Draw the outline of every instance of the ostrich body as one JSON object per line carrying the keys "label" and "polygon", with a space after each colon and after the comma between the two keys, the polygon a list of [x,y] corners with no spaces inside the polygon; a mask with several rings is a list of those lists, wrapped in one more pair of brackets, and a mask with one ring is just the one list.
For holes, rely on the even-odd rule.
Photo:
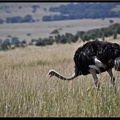
{"label": "ostrich body", "polygon": [[60,74],[54,70],[52,68],[48,73],[48,75],[53,76],[53,75],[63,80],[71,80],[75,78],[80,75],[85,75],[92,74],[96,87],[99,88],[99,81],[97,75],[98,74],[107,71],[111,79],[110,79],[113,86],[114,86],[115,82],[115,77],[114,77],[112,72],[112,68],[115,67],[115,70],[120,71],[120,46],[116,43],[107,42],[103,41],[90,41],[77,49],[74,55],[75,69],[75,71],[72,76],[68,77],[66,77]]}

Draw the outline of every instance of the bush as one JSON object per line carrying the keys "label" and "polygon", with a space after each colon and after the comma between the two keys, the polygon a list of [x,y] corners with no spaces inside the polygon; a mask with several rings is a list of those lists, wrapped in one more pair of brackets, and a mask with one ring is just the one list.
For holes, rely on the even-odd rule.
{"label": "bush", "polygon": [[2,19],[0,19],[0,24],[3,24],[4,22],[4,20]]}
{"label": "bush", "polygon": [[36,42],[36,46],[42,46],[51,45],[55,42],[53,41],[55,40],[46,38],[42,39],[41,38]]}
{"label": "bush", "polygon": [[0,50],[4,50],[5,51],[9,49],[7,44],[3,43],[2,42],[0,49]]}
{"label": "bush", "polygon": [[56,29],[49,34],[59,34],[59,31]]}
{"label": "bush", "polygon": [[19,47],[20,43],[21,43],[17,37],[12,37],[11,42],[11,44],[15,45],[15,47]]}

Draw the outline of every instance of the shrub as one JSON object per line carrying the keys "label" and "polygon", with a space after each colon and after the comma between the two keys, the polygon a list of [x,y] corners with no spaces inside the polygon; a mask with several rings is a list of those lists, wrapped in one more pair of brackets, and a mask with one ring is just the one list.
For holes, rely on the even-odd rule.
{"label": "shrub", "polygon": [[59,31],[56,29],[49,34],[59,34]]}

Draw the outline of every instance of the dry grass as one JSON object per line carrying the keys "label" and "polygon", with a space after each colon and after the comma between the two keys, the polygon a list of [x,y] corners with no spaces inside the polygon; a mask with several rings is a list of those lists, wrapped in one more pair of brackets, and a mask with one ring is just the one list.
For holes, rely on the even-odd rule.
{"label": "dry grass", "polygon": [[[115,94],[114,90],[111,86],[109,78],[107,73],[103,73],[102,75],[98,75],[101,83],[101,88],[98,93],[94,87],[93,79],[91,75],[85,76],[80,76],[72,81],[62,81],[55,77],[50,78],[46,77],[47,72],[52,68],[64,75],[69,76],[74,72],[74,64],[73,57],[76,50],[82,43],[74,43],[76,44],[57,45],[55,44],[51,46],[41,47],[29,46],[23,49],[19,48],[9,51],[0,51],[0,113],[0,117],[120,117],[120,86],[120,79],[119,81],[120,73],[115,71],[114,72],[116,79],[116,83],[117,93]],[[90,19],[84,20],[85,19],[81,20],[48,22],[42,22],[19,24],[0,24],[0,39],[6,39],[8,35],[19,37],[21,41],[24,39],[30,42],[32,38],[48,37],[53,30],[61,28],[60,34],[63,34],[67,32],[75,34],[78,31],[91,29],[105,27],[110,25],[108,18],[103,21],[101,19],[95,20]],[[15,10],[8,14],[6,11],[1,11],[0,17],[5,17],[18,15],[18,14],[23,16],[27,14],[31,13],[32,10],[27,7],[29,6],[24,7],[21,11],[15,8],[17,4],[16,2],[15,5],[10,9],[14,8]],[[45,13],[43,10],[44,6],[42,5],[40,10],[35,13],[33,17],[40,20]],[[112,19],[114,20],[114,23],[120,22],[119,18]],[[31,33],[31,36],[27,36],[27,33]],[[115,41],[120,43],[119,38]],[[112,37],[111,40],[112,43]]]}
{"label": "dry grass", "polygon": [[55,44],[51,46],[41,47],[30,46],[23,49],[19,48],[14,50],[4,52],[0,51],[0,111],[0,117],[120,117],[120,101],[119,103],[120,97],[120,82],[119,78],[120,76],[119,72],[114,71],[116,78],[116,83],[117,93],[115,94],[114,90],[111,86],[108,74],[104,73],[99,76],[101,84],[101,89],[97,92],[94,87],[94,83],[91,75],[84,76],[80,76],[72,81],[62,81],[55,77],[50,78],[46,77],[48,70],[52,68],[58,71],[64,75],[69,76],[73,73],[74,69],[73,55],[75,51],[82,43],[74,43],[76,44],[57,45]]}

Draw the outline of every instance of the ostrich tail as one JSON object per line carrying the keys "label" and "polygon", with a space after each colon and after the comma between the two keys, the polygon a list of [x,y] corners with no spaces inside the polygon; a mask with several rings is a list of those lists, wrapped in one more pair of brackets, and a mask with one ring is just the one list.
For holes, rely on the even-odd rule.
{"label": "ostrich tail", "polygon": [[119,57],[115,59],[114,62],[115,70],[120,71],[120,57]]}

